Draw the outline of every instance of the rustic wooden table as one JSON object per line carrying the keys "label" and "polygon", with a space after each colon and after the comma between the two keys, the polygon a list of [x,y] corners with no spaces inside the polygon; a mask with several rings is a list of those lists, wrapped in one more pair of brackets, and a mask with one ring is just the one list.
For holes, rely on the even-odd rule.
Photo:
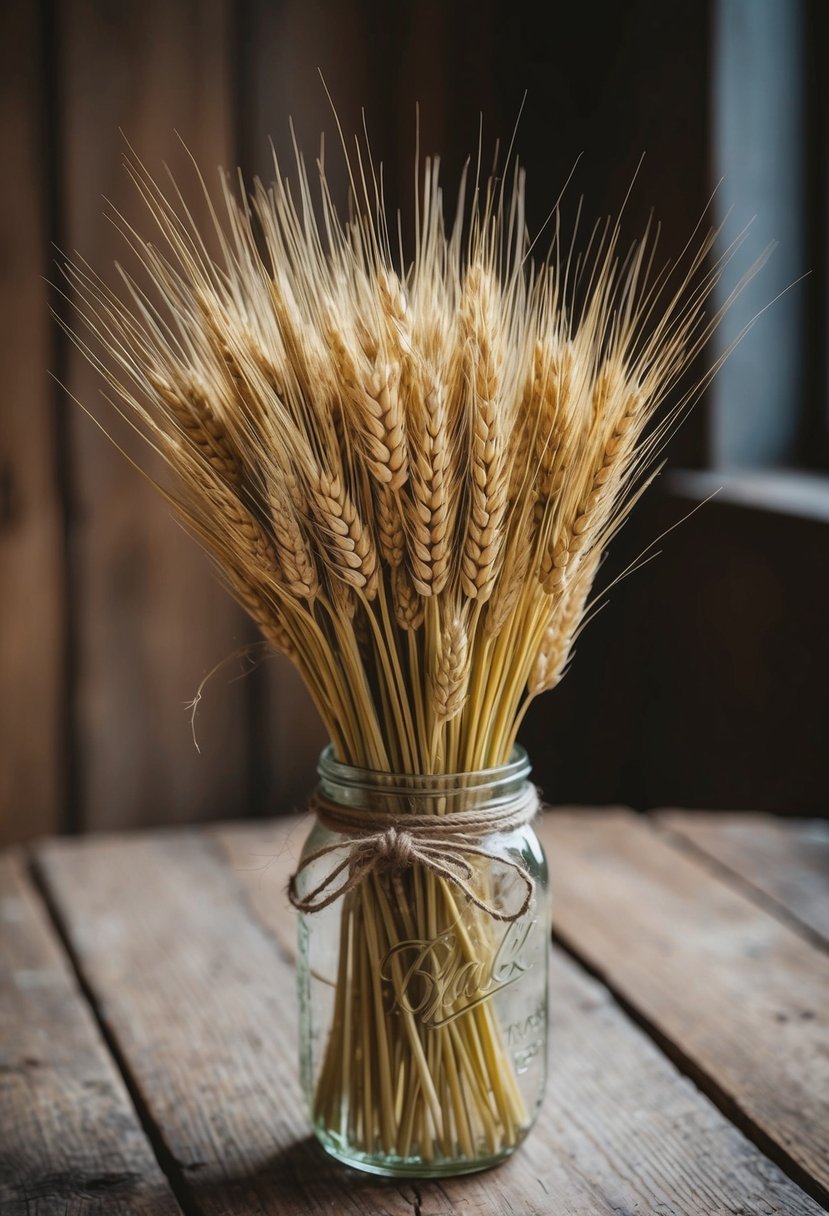
{"label": "rustic wooden table", "polygon": [[51,841],[0,857],[0,1206],[3,1215],[62,1213],[242,1214],[383,1213],[395,1216],[722,1213],[819,1213],[829,1201],[829,824],[758,817],[577,811],[548,813],[540,826],[552,865],[556,930],[553,948],[551,1074],[546,1105],[536,1129],[514,1159],[489,1173],[438,1182],[377,1179],[350,1172],[325,1158],[308,1134],[297,1080],[293,920],[283,885],[306,828],[300,819],[179,832]]}

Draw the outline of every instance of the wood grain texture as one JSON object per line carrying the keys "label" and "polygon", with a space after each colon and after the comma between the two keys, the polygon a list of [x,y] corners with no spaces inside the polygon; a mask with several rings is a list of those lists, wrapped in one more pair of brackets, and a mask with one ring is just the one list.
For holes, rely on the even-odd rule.
{"label": "wood grain texture", "polygon": [[108,1025],[130,1065],[136,1083],[198,1211],[206,1214],[331,1213],[333,1206],[345,1215],[383,1210],[393,1216],[411,1214],[411,1204],[395,1187],[337,1170],[335,1176],[312,1141],[303,1117],[296,1064],[296,999],[293,968],[244,907],[237,881],[209,842],[192,832],[152,837],[49,844],[40,854],[43,871]]}
{"label": "wood grain texture", "polygon": [[816,1181],[824,1196],[829,1190],[829,1058],[826,1047],[829,1018],[829,958],[698,862],[669,844],[646,822],[624,811],[601,814],[551,814],[542,818],[539,830],[551,860],[555,904],[554,927],[563,940],[653,1027],[707,1089],[736,1111],[792,1170]]}
{"label": "wood grain texture", "polygon": [[[72,522],[72,551],[79,591],[76,711],[83,826],[88,829],[208,818],[241,813],[247,799],[246,685],[228,682],[238,667],[221,672],[209,686],[199,711],[200,754],[194,749],[186,708],[204,675],[248,638],[243,616],[217,582],[209,561],[171,517],[170,510],[125,462],[77,406],[70,402],[76,504]],[[153,224],[121,163],[127,146],[118,126],[155,177],[165,178],[164,161],[170,163],[199,222],[206,218],[197,180],[176,133],[181,135],[212,184],[218,164],[232,165],[230,95],[231,6],[223,0],[151,0],[130,6],[70,0],[58,7],[66,228],[68,248],[77,249],[110,282],[116,257],[132,270],[131,252],[105,216],[104,196],[146,235],[153,235]],[[80,353],[69,357],[68,387],[143,462],[149,456],[100,398],[101,382]]]}
{"label": "wood grain texture", "polygon": [[0,162],[5,168],[0,201],[0,584],[0,668],[3,678],[0,717],[3,761],[0,765],[0,844],[61,828],[63,759],[61,734],[63,643],[62,574],[62,532],[54,432],[54,386],[48,374],[51,362],[48,290],[42,278],[47,268],[48,235],[45,120],[42,9],[23,0],[4,3],[0,20]]}
{"label": "wood grain texture", "polygon": [[829,945],[829,824],[826,820],[781,818],[767,815],[727,814],[678,811],[664,811],[657,816],[657,822],[745,882],[761,897],[766,897]]}
{"label": "wood grain texture", "polygon": [[62,949],[49,924],[41,901],[28,879],[19,855],[0,853],[0,1210],[7,1216],[140,1216],[172,1216],[180,1211],[143,1132],[123,1082],[110,1057]]}
{"label": "wood grain texture", "polygon": [[324,1156],[309,1136],[297,1083],[292,916],[283,909],[284,884],[305,828],[294,821],[255,830],[232,828],[211,832],[230,865],[202,832],[46,845],[40,852],[43,873],[104,1016],[199,1212],[306,1214],[330,1212],[476,1216],[572,1214],[598,1216],[643,1210],[697,1216],[709,1213],[781,1213],[816,1216],[820,1209],[737,1132],[689,1082],[683,1079],[597,984],[559,953],[553,962],[553,1071],[547,1103],[538,1126],[514,1159],[487,1174],[437,1182],[375,1179],[346,1170]]}

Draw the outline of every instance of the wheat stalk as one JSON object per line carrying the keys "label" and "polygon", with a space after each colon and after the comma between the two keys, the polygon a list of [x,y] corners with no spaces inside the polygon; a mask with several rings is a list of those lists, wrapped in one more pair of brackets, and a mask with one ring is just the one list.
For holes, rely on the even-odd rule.
{"label": "wheat stalk", "polygon": [[[719,319],[705,309],[722,267],[707,265],[715,234],[708,233],[674,270],[655,271],[651,233],[620,258],[618,225],[608,225],[581,259],[555,245],[549,259],[535,266],[523,220],[523,178],[517,174],[512,194],[493,179],[445,228],[437,162],[425,164],[413,263],[406,269],[394,259],[378,199],[366,185],[344,224],[336,213],[321,169],[318,203],[301,160],[294,194],[277,167],[274,187],[240,199],[226,179],[216,217],[220,255],[214,261],[177,193],[171,203],[137,160],[127,164],[158,232],[152,241],[115,218],[145,271],[142,283],[122,271],[122,290],[112,291],[83,263],[65,268],[81,322],[71,337],[103,375],[112,402],[173,469],[179,490],[162,490],[203,545],[271,647],[288,655],[308,684],[341,761],[361,767],[413,774],[473,770],[505,763],[530,700],[560,682],[586,613],[602,552],[639,494],[646,469],[694,397],[678,383]],[[413,869],[403,881],[375,875],[344,900],[335,1021],[317,1082],[316,1116],[372,1153],[473,1155],[513,1145],[527,1123],[520,1092],[489,1006],[428,1035],[408,1017],[389,1019],[379,991],[376,958],[402,940],[417,940],[464,921],[448,887]],[[484,924],[464,938],[470,967],[494,947]]]}

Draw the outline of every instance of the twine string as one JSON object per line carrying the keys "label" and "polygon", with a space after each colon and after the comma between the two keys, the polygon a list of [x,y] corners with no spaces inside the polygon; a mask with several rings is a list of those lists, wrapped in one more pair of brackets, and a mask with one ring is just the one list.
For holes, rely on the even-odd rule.
{"label": "twine string", "polygon": [[[537,790],[529,785],[518,797],[500,806],[425,815],[391,813],[334,803],[317,793],[310,804],[322,825],[343,837],[306,855],[289,880],[288,895],[294,907],[305,914],[321,911],[364,881],[373,871],[398,873],[418,863],[457,888],[477,907],[496,921],[514,922],[527,912],[535,890],[534,879],[520,862],[503,856],[482,845],[483,838],[491,834],[509,832],[531,822],[538,808]],[[523,899],[517,910],[507,911],[480,895],[473,886],[474,868],[469,857],[494,859],[514,872],[524,885]],[[304,870],[318,860],[342,851],[346,853],[313,889],[300,896],[297,879]]]}

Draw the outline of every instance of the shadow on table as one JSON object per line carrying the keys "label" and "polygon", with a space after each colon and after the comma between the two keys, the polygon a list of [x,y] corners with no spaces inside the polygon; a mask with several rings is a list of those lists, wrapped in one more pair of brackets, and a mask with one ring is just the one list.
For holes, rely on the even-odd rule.
{"label": "shadow on table", "polygon": [[184,1167],[186,1183],[198,1209],[202,1210],[200,1192],[210,1196],[205,1208],[244,1212],[253,1211],[283,1216],[290,1212],[332,1211],[332,1195],[342,1193],[342,1211],[377,1209],[394,1216],[410,1216],[413,1210],[417,1211],[420,1200],[416,1180],[369,1175],[342,1165],[325,1153],[314,1136],[309,1135],[279,1151],[248,1173],[218,1178],[212,1172],[201,1174],[199,1165]]}

